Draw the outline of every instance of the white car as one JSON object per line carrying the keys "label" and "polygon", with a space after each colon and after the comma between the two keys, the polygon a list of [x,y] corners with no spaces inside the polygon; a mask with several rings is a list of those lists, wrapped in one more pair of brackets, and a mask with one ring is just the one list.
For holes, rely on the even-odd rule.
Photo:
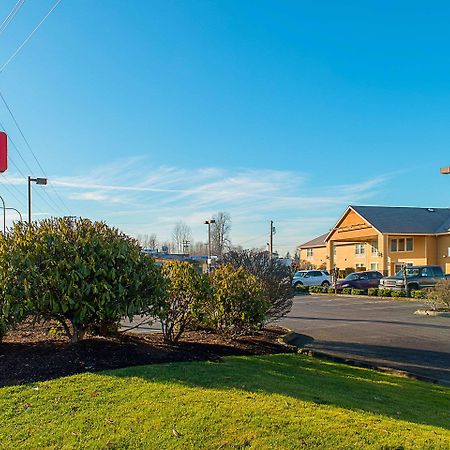
{"label": "white car", "polygon": [[292,286],[295,287],[302,285],[307,286],[322,286],[327,287],[331,286],[331,280],[329,272],[322,270],[304,270],[295,272],[292,282]]}

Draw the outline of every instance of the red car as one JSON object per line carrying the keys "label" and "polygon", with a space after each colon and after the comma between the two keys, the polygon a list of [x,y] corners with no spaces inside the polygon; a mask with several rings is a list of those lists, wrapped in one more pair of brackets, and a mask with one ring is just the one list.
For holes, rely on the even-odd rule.
{"label": "red car", "polygon": [[348,275],[345,279],[337,280],[336,285],[336,290],[341,291],[345,288],[352,288],[366,290],[370,288],[376,288],[379,286],[380,280],[383,276],[380,272],[376,271],[365,271],[361,272],[354,272]]}

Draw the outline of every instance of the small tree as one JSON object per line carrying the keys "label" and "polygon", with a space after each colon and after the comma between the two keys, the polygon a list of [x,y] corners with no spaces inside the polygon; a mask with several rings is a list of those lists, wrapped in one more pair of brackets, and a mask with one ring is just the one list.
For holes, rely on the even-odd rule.
{"label": "small tree", "polygon": [[236,334],[241,334],[262,326],[266,318],[266,314],[270,306],[264,292],[264,286],[258,278],[241,267],[236,269],[232,265],[224,264],[215,269],[211,274],[211,283],[213,290],[213,296],[206,305],[206,319],[209,325],[221,332]]}
{"label": "small tree", "polygon": [[243,268],[260,279],[263,285],[265,295],[269,303],[269,307],[266,316],[266,321],[272,321],[280,318],[286,315],[292,309],[292,300],[294,293],[291,284],[291,268],[276,259],[271,259],[267,252],[260,252],[248,250],[242,251],[231,251],[224,255],[222,259],[223,263],[230,264],[236,268]]}
{"label": "small tree", "polygon": [[166,283],[164,299],[156,315],[161,323],[165,342],[175,342],[179,340],[188,325],[194,322],[202,304],[206,302],[206,298],[210,295],[210,286],[207,278],[200,273],[193,264],[188,262],[174,261],[166,262],[161,270]]}
{"label": "small tree", "polygon": [[22,223],[16,224],[11,232],[5,236],[2,242],[3,250],[0,255],[1,289],[5,298],[15,297],[22,300],[37,318],[54,319],[60,322],[71,341],[76,342],[83,337],[90,327],[104,328],[112,324],[118,324],[122,317],[132,318],[136,314],[151,314],[158,306],[162,292],[161,272],[150,257],[141,254],[137,241],[102,223],[84,219],[74,220],[67,218],[46,220],[28,225]]}
{"label": "small tree", "polygon": [[427,298],[432,304],[434,308],[439,308],[450,309],[450,280],[439,280],[436,284],[434,288],[429,291]]}

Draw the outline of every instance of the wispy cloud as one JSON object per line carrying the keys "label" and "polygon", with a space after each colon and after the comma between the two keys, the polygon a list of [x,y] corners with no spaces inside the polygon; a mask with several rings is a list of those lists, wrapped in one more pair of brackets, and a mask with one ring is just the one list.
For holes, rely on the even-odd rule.
{"label": "wispy cloud", "polygon": [[[265,244],[269,220],[273,219],[277,223],[278,231],[275,240],[282,251],[292,250],[302,241],[328,230],[348,204],[368,201],[383,189],[390,178],[389,174],[337,185],[329,185],[322,180],[312,180],[304,173],[295,171],[239,168],[231,170],[215,167],[188,168],[164,166],[152,167],[143,158],[130,158],[92,169],[89,173],[77,176],[51,177],[51,181],[62,195],[69,201],[75,214],[104,220],[133,234],[155,232],[164,240],[168,239],[174,224],[181,219],[191,226],[195,238],[205,240],[203,221],[218,211],[230,212],[233,223],[233,242],[259,246]],[[24,180],[18,177],[8,176],[7,181],[11,184],[23,184]]]}
{"label": "wispy cloud", "polygon": [[314,184],[304,173],[292,171],[240,168],[229,170],[213,167],[190,168],[172,167],[150,167],[143,159],[132,158],[97,168],[82,176],[62,177],[55,178],[53,182],[69,199],[76,200],[80,210],[95,208],[96,215],[103,215],[106,220],[133,233],[153,231],[159,233],[162,240],[169,238],[172,227],[178,220],[183,220],[191,226],[198,239],[204,240],[203,221],[219,210],[229,211],[233,221],[233,237],[236,243],[249,241],[253,245],[261,241],[264,246],[268,219],[278,220],[279,233],[277,237],[283,249],[292,249],[301,241],[315,234],[326,231],[336,220],[339,213],[349,204],[369,199],[389,180],[389,175],[379,176],[349,184],[327,185],[317,180]]}

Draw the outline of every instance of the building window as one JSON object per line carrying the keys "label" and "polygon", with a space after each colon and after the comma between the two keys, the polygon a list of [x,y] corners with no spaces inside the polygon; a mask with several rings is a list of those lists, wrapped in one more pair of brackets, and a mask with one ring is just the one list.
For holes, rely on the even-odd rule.
{"label": "building window", "polygon": [[307,251],[307,256],[308,258],[313,257],[313,250],[312,248],[308,248]]}
{"label": "building window", "polygon": [[391,252],[396,252],[413,251],[413,238],[401,238],[397,239],[391,239]]}
{"label": "building window", "polygon": [[357,270],[360,271],[364,271],[365,269],[365,264],[363,263],[356,263],[356,265],[355,265]]}
{"label": "building window", "polygon": [[365,255],[365,243],[358,243],[356,244],[355,245],[355,255],[357,256],[361,256]]}
{"label": "building window", "polygon": [[391,239],[391,252],[396,252],[397,250],[397,240],[395,239]]}
{"label": "building window", "polygon": [[371,246],[371,252],[372,256],[378,256],[378,242],[376,241],[372,241]]}
{"label": "building window", "polygon": [[406,251],[413,251],[413,238],[407,238],[406,241]]}
{"label": "building window", "polygon": [[376,262],[372,262],[370,268],[370,270],[375,271],[379,270],[378,269],[378,263]]}

